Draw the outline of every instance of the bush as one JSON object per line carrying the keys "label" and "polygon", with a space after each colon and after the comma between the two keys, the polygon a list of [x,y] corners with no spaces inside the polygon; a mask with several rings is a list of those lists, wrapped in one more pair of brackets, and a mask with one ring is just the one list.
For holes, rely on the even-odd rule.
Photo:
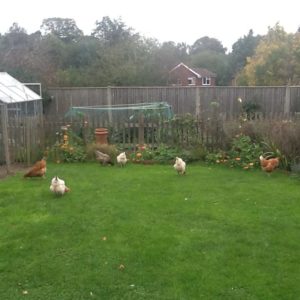
{"label": "bush", "polygon": [[261,145],[252,141],[250,137],[240,134],[235,137],[232,141],[231,148],[229,151],[219,151],[218,153],[214,153],[207,155],[206,159],[208,162],[224,164],[228,165],[232,167],[241,167],[246,170],[259,166],[259,157],[263,151]]}
{"label": "bush", "polygon": [[179,156],[183,158],[183,151],[177,148],[172,148],[167,146],[163,144],[161,144],[154,152],[154,160],[161,163],[168,163],[175,160],[176,159],[174,158]]}
{"label": "bush", "polygon": [[82,141],[79,137],[74,134],[69,126],[64,126],[61,128],[61,132],[56,132],[57,140],[53,146],[49,149],[48,154],[48,159],[58,163],[61,162],[81,162],[86,160],[86,155],[84,147]]}
{"label": "bush", "polygon": [[237,134],[242,134],[249,137],[254,142],[261,145],[262,148],[261,153],[269,156],[280,156],[280,167],[290,170],[293,166],[298,164],[300,149],[300,124],[299,120],[294,121],[286,120],[268,120],[250,121],[245,119],[239,122],[234,121],[232,122],[227,122],[224,127],[227,141],[232,141]]}

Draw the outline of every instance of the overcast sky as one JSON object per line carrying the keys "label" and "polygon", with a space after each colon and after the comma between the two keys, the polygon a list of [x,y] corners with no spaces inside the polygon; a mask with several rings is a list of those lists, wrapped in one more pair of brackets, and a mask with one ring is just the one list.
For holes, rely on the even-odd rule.
{"label": "overcast sky", "polygon": [[77,25],[86,35],[90,34],[95,27],[95,21],[101,21],[104,16],[108,16],[112,19],[121,18],[126,25],[147,38],[155,38],[160,42],[168,41],[183,42],[191,45],[199,38],[206,36],[220,40],[224,46],[230,50],[233,43],[248,33],[250,29],[254,29],[254,34],[266,34],[269,26],[273,27],[277,21],[288,32],[296,32],[300,24],[300,1],[296,0],[275,1],[269,0],[253,0],[249,1],[237,0],[190,0],[186,1],[170,0],[86,0],[82,1],[78,0],[50,0],[46,1],[28,0],[1,0],[0,31],[3,35],[15,21],[29,33],[39,30],[43,19],[52,17],[71,18],[75,20]]}

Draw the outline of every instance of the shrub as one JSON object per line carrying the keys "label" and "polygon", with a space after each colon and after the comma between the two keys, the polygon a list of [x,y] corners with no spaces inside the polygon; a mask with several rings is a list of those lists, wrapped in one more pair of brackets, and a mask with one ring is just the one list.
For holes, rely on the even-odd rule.
{"label": "shrub", "polygon": [[245,168],[243,169],[248,169],[257,166],[259,166],[259,157],[262,153],[262,149],[261,145],[256,143],[252,141],[250,137],[242,134],[236,136],[232,143],[232,147],[230,151],[229,152],[229,162],[231,166],[239,166]]}
{"label": "shrub", "polygon": [[167,146],[163,144],[161,144],[154,152],[154,160],[155,160],[161,163],[168,163],[175,160],[175,157],[179,156],[183,158],[183,152],[181,149],[177,148],[172,148]]}
{"label": "shrub", "polygon": [[53,161],[58,163],[61,162],[80,162],[86,160],[86,155],[85,150],[82,143],[82,140],[72,132],[70,126],[64,126],[61,128],[61,132],[56,132],[57,140],[53,146],[49,149],[48,154],[48,158]]}
{"label": "shrub", "polygon": [[203,146],[202,144],[198,144],[194,146],[183,150],[182,151],[182,157],[185,161],[189,162],[196,161],[204,161],[207,155],[207,151]]}
{"label": "shrub", "polygon": [[262,146],[259,144],[252,141],[250,137],[240,134],[235,137],[232,141],[231,147],[229,151],[220,151],[217,153],[212,153],[207,155],[206,159],[208,162],[224,164],[228,165],[232,167],[241,167],[246,170],[259,166],[259,157],[262,153]]}

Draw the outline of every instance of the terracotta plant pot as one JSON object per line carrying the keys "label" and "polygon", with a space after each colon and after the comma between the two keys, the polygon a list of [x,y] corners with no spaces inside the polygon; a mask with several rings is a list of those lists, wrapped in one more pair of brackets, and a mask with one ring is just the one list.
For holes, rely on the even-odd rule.
{"label": "terracotta plant pot", "polygon": [[95,131],[95,135],[96,143],[99,144],[108,144],[108,139],[107,141],[108,133],[108,129],[106,128],[96,128]]}

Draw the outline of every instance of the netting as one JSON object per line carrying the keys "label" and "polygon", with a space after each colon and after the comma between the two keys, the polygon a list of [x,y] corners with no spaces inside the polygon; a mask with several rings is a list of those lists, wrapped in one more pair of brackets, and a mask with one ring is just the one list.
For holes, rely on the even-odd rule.
{"label": "netting", "polygon": [[114,119],[125,121],[135,121],[139,120],[140,116],[143,115],[143,118],[148,121],[163,120],[161,119],[167,120],[172,118],[173,114],[171,106],[165,102],[154,102],[150,103],[142,103],[121,105],[101,106],[89,106],[71,107],[65,116],[73,118],[79,117],[92,118],[99,118],[103,120],[111,121]]}

